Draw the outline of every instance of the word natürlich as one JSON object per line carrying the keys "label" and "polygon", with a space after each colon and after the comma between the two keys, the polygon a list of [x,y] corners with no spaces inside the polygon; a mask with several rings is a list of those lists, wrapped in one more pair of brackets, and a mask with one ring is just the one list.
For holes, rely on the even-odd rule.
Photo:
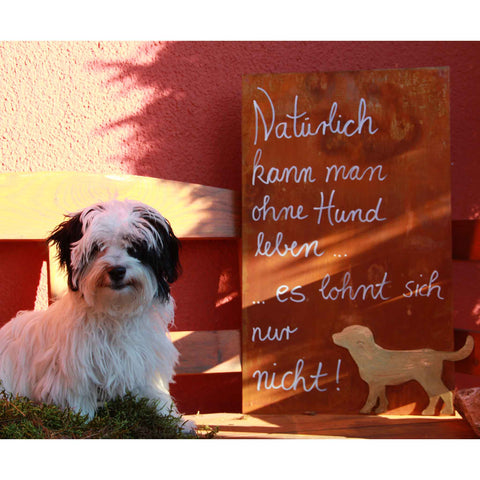
{"label": "word nat\u00fcrlich", "polygon": [[273,102],[267,91],[260,87],[257,87],[267,98],[269,106],[268,116],[272,118],[268,125],[263,111],[255,99],[253,102],[253,106],[255,114],[255,132],[254,145],[256,145],[258,140],[260,127],[263,127],[263,139],[266,143],[272,134],[275,138],[280,139],[304,138],[321,134],[325,135],[327,131],[333,134],[345,135],[347,137],[362,133],[365,125],[368,124],[367,129],[368,134],[372,135],[376,133],[378,129],[373,129],[373,122],[372,117],[366,114],[366,102],[364,98],[360,98],[357,113],[357,119],[342,120],[341,115],[337,116],[338,102],[333,102],[330,109],[328,119],[320,122],[316,125],[312,125],[306,111],[298,113],[298,95],[295,95],[292,114],[286,114],[287,121],[277,121],[275,107]]}

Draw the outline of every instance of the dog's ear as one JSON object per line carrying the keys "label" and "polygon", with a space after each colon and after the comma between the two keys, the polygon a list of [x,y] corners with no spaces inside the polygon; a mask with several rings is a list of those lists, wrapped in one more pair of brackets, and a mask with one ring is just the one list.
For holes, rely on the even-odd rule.
{"label": "dog's ear", "polygon": [[181,246],[180,242],[174,234],[172,229],[168,221],[164,220],[161,225],[156,225],[157,231],[159,233],[162,245],[160,253],[160,260],[158,265],[157,278],[159,286],[159,296],[166,299],[170,291],[170,284],[176,281],[181,271],[181,267],[179,259],[179,253]]}
{"label": "dog's ear", "polygon": [[132,254],[146,264],[150,265],[154,272],[157,280],[158,288],[157,294],[160,299],[167,300],[170,292],[170,284],[176,281],[181,271],[179,259],[180,242],[174,234],[170,223],[156,211],[148,207],[142,205],[133,209],[135,212],[139,213],[142,219],[149,224],[149,229],[155,231],[156,243],[155,247],[151,244],[142,242],[133,249]]}
{"label": "dog's ear", "polygon": [[181,272],[181,266],[179,260],[179,251],[181,247],[180,241],[174,234],[169,222],[165,220],[167,227],[166,229],[162,228],[161,232],[161,236],[163,244],[163,261],[165,278],[170,284],[177,280],[178,277]]}
{"label": "dog's ear", "polygon": [[70,217],[55,228],[47,239],[47,243],[51,243],[55,245],[57,249],[58,255],[57,257],[61,266],[67,269],[68,277],[68,284],[71,290],[79,290],[73,283],[72,278],[71,249],[72,244],[78,241],[82,238],[82,223],[80,219],[81,213],[70,216]]}

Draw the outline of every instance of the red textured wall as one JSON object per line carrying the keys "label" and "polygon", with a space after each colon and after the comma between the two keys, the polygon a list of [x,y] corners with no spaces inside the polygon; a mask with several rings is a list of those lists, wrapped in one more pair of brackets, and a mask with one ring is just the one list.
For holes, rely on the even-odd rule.
{"label": "red textured wall", "polygon": [[[480,134],[480,44],[456,42],[174,42],[0,42],[0,84],[4,87],[0,105],[0,171],[74,170],[105,173],[130,173],[241,190],[241,76],[254,73],[403,68],[449,66],[451,83],[452,204],[454,219],[479,218]],[[240,328],[241,318],[237,241],[189,242],[184,243],[182,258],[184,274],[173,290],[178,304],[177,329]],[[16,309],[38,307],[43,254],[40,246],[16,245],[0,242],[0,323],[6,321]],[[185,412],[240,409],[240,376],[223,374],[219,379],[182,378],[173,390]],[[480,270],[477,264],[456,262],[454,269],[454,293],[455,325],[480,329]]]}

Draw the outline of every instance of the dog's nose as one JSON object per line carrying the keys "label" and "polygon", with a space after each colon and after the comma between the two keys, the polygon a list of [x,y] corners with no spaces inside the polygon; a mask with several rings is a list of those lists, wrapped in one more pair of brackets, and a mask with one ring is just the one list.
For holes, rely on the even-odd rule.
{"label": "dog's nose", "polygon": [[122,266],[116,266],[111,268],[108,272],[109,275],[112,281],[117,282],[122,281],[125,276],[126,272],[126,268]]}

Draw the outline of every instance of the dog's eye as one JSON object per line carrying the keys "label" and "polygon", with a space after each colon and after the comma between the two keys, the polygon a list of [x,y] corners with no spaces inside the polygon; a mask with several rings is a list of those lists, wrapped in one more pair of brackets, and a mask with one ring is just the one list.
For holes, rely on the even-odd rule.
{"label": "dog's eye", "polygon": [[103,246],[99,243],[95,242],[92,246],[91,251],[91,255],[93,256],[97,255],[101,250],[102,252]]}
{"label": "dog's eye", "polygon": [[134,246],[129,246],[131,247],[127,247],[127,252],[129,256],[136,258],[138,258],[139,254],[139,250],[138,248]]}

